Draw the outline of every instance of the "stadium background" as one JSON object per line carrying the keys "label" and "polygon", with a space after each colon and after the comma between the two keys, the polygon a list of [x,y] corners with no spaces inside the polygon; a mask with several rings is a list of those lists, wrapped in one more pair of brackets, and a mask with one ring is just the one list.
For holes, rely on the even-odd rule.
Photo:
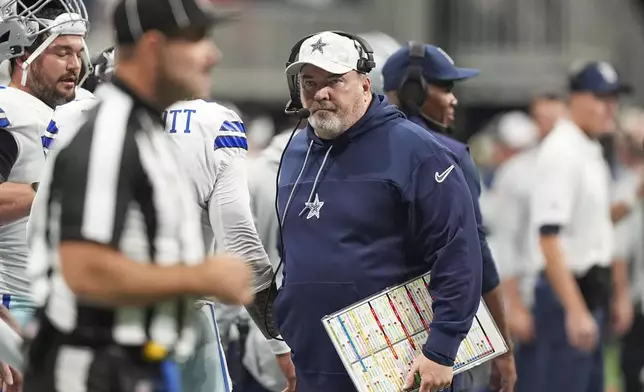
{"label": "stadium background", "polygon": [[[534,95],[545,93],[565,93],[569,66],[579,60],[604,60],[613,63],[624,78],[635,86],[635,94],[626,102],[629,106],[639,104],[644,97],[644,19],[644,0],[307,0],[217,0],[221,5],[244,9],[240,21],[218,30],[213,38],[223,53],[223,60],[214,70],[214,99],[231,103],[239,109],[246,124],[253,152],[261,151],[275,132],[281,131],[289,125],[289,120],[282,112],[288,97],[283,68],[292,45],[304,35],[323,30],[342,30],[356,33],[375,31],[383,32],[401,43],[416,40],[441,46],[460,66],[481,68],[481,76],[458,86],[455,91],[459,100],[456,131],[459,138],[470,141],[486,178],[490,178],[499,162],[495,157],[495,136],[499,115],[512,110],[525,111]],[[112,45],[109,17],[114,0],[84,0],[90,11],[92,30],[88,44],[93,55]],[[617,344],[611,343],[609,352],[607,388],[613,390],[619,387]],[[613,150],[607,147],[606,155],[612,161]],[[611,147],[611,140],[606,140],[605,146]]]}

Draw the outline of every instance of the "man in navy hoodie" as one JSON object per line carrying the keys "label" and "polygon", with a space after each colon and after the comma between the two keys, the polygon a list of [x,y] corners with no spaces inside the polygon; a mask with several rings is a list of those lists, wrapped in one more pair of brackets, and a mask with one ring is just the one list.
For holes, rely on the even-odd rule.
{"label": "man in navy hoodie", "polygon": [[301,104],[311,112],[307,129],[295,135],[285,151],[279,176],[278,207],[284,246],[284,283],[273,306],[280,332],[291,348],[300,392],[316,391],[333,392],[355,391],[354,387],[321,323],[323,317],[389,287],[431,271],[429,290],[433,298],[434,316],[429,337],[409,372],[407,385],[412,385],[415,372],[422,378],[421,392],[429,392],[451,385],[454,360],[461,342],[469,330],[480,302],[482,262],[473,203],[467,185],[454,154],[421,127],[411,122],[383,96],[371,93],[371,82],[364,66],[364,50],[356,40],[330,32],[322,32],[302,42],[298,60],[285,69],[287,76],[297,75]]}
{"label": "man in navy hoodie", "polygon": [[[450,136],[457,100],[452,91],[455,82],[471,78],[479,74],[479,69],[457,68],[448,54],[438,47],[420,43],[411,42],[394,53],[385,63],[382,70],[384,89],[391,103],[398,105],[411,121],[421,126],[457,155],[457,162],[463,173],[473,199],[478,229],[478,235],[483,262],[482,293],[485,301],[496,323],[509,346],[509,350],[494,361],[493,376],[490,383],[493,390],[512,391],[517,378],[512,347],[504,312],[504,308],[499,276],[492,255],[488,246],[479,206],[479,199],[481,188],[478,171],[470,155],[468,146]],[[455,380],[456,392],[472,390],[471,380],[464,378]],[[424,174],[431,178],[432,172]]]}

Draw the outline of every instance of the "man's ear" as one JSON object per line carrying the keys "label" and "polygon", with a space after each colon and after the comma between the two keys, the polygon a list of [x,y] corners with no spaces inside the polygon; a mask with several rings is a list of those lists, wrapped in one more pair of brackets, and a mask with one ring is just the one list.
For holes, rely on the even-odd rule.
{"label": "man's ear", "polygon": [[16,58],[16,62],[15,62],[18,67],[22,67],[22,64],[26,62],[30,55],[30,53],[26,52],[23,55]]}
{"label": "man's ear", "polygon": [[371,95],[372,91],[371,86],[372,84],[371,79],[369,75],[367,75],[364,77],[363,84],[363,88],[364,92],[370,95]]}

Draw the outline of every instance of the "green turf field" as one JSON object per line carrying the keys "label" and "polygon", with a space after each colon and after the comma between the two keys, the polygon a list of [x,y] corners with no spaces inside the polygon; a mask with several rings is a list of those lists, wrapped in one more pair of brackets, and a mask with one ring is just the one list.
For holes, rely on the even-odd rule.
{"label": "green turf field", "polygon": [[621,379],[619,365],[619,345],[616,343],[612,343],[606,346],[605,357],[606,390],[608,392],[617,392],[621,391]]}

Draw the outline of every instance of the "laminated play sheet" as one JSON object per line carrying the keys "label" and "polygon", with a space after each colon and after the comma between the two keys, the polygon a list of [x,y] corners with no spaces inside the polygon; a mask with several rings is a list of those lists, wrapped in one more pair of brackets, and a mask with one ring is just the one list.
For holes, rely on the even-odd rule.
{"label": "laminated play sheet", "polygon": [[[415,358],[421,354],[422,347],[431,331],[430,326],[433,317],[432,302],[428,289],[430,276],[427,274],[402,284],[385,290],[322,319],[323,324],[355,386],[361,392],[395,392],[403,390],[404,380]],[[470,369],[507,351],[506,344],[482,299],[478,311],[468,334],[460,346],[454,367],[454,374]]]}

